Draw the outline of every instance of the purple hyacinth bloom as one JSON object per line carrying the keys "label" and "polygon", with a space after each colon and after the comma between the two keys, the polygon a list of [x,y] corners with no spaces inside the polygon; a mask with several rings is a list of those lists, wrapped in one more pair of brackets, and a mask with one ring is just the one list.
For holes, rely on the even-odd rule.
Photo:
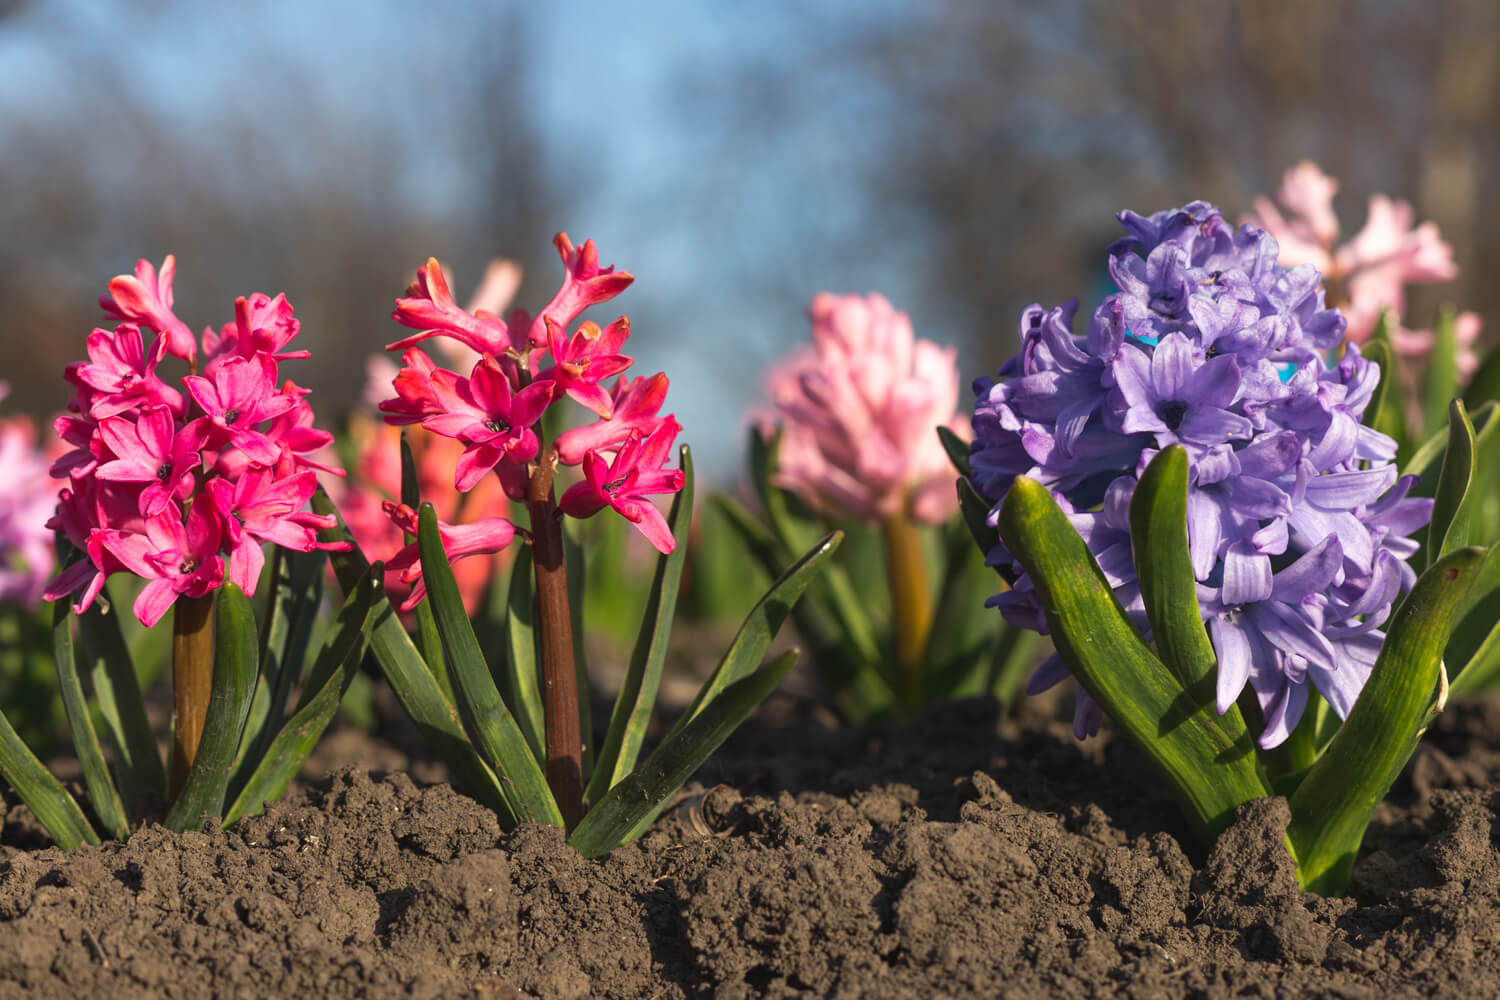
{"label": "purple hyacinth bloom", "polygon": [[[1262,710],[1261,746],[1273,747],[1291,735],[1315,690],[1343,718],[1370,674],[1394,601],[1415,582],[1412,534],[1430,519],[1431,501],[1408,497],[1414,477],[1396,478],[1394,441],[1361,423],[1381,373],[1351,345],[1335,358],[1346,321],[1327,307],[1316,269],[1280,267],[1275,239],[1253,226],[1232,227],[1212,204],[1198,203],[1148,216],[1120,213],[1127,235],[1109,247],[1110,271],[1119,290],[1099,304],[1083,337],[1071,333],[1077,303],[1049,310],[1035,304],[1021,314],[1021,349],[992,380],[977,379],[972,464],[974,487],[998,506],[1016,476],[1026,475],[1048,486],[1097,559],[1122,607],[1149,640],[1129,543],[1128,502],[1141,473],[1161,449],[1180,443],[1189,453],[1188,536],[1202,612],[1218,658],[1218,708],[1226,712],[1248,686]],[[988,560],[1013,571],[1015,587],[990,601],[1009,621],[1045,632],[1046,623],[1024,569],[1000,545]],[[1098,727],[1098,707],[1081,693],[1074,728],[1082,736]],[[1039,690],[1067,676],[1063,664],[1052,658],[1034,674],[1029,690]]]}

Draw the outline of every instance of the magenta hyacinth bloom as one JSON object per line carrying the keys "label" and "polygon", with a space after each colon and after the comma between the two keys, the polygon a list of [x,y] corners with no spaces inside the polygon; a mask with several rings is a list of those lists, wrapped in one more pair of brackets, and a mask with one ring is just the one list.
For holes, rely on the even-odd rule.
{"label": "magenta hyacinth bloom", "polygon": [[646,497],[680,491],[684,483],[683,470],[663,468],[681,425],[669,415],[649,437],[632,433],[611,462],[607,462],[597,451],[589,453],[582,466],[585,479],[569,488],[559,501],[558,507],[569,516],[587,518],[608,506],[637,527],[650,543],[662,553],[671,553],[675,547],[675,540],[661,511]]}
{"label": "magenta hyacinth bloom", "polygon": [[[440,520],[438,526],[443,547],[450,564],[471,556],[494,554],[507,548],[515,538],[516,528],[507,518],[492,516],[461,525],[452,525]],[[386,564],[387,572],[397,574],[403,582],[412,585],[411,592],[399,608],[403,611],[411,611],[426,595],[425,585],[421,578],[419,543],[413,541],[402,548]],[[387,500],[382,502],[382,508],[388,518],[406,535],[416,536],[419,529],[418,513],[408,506]]]}
{"label": "magenta hyacinth bloom", "polygon": [[[56,492],[51,482],[47,460],[38,449],[36,426],[25,415],[0,419],[0,603],[36,606],[55,567],[52,533],[45,525],[56,503]],[[0,399],[8,394],[8,387],[0,382]]]}
{"label": "magenta hyacinth bloom", "polygon": [[155,625],[180,596],[201,597],[218,588],[225,578],[225,565],[219,554],[222,524],[208,496],[200,494],[190,506],[185,524],[174,511],[146,520],[144,533],[105,529],[92,533],[88,546],[96,564],[100,562],[96,550],[105,549],[131,572],[149,581],[138,596],[133,609],[140,622],[147,627]]}
{"label": "magenta hyacinth bloom", "polygon": [[[267,542],[300,551],[338,547],[317,541],[314,530],[332,521],[303,510],[315,488],[314,469],[342,474],[313,456],[333,439],[315,427],[305,392],[289,380],[278,390],[279,363],[307,355],[285,347],[300,328],[284,296],[253,295],[235,302],[236,320],[216,335],[210,327],[201,348],[169,342],[188,328],[171,313],[170,283],[174,261],[169,257],[158,280],[147,262],[139,264],[136,277],[113,281],[105,310],[128,319],[112,331],[96,330],[88,337],[89,361],[68,365],[66,376],[75,389],[66,414],[53,424],[69,451],[52,463],[52,476],[67,479],[47,527],[60,530],[84,557],[63,569],[45,589],[48,600],[72,595],[80,613],[97,597],[108,575],[129,571],[149,581],[134,609],[144,624],[155,624],[180,595],[201,597],[218,588],[227,576],[252,596],[264,559],[259,545]],[[205,375],[184,377],[192,404],[156,373],[166,353],[205,360]],[[142,327],[155,331],[156,339],[147,347]]]}
{"label": "magenta hyacinth bloom", "polygon": [[173,313],[174,298],[172,288],[175,271],[175,257],[169,254],[165,258],[159,273],[148,260],[142,259],[138,261],[133,275],[119,275],[108,283],[109,294],[100,297],[99,303],[108,318],[137,324],[155,331],[162,340],[164,352],[192,363],[196,354],[196,345],[191,329]]}
{"label": "magenta hyacinth bloom", "polygon": [[810,308],[814,344],[773,368],[766,379],[772,410],[762,422],[782,428],[775,484],[797,494],[817,510],[870,522],[901,515],[932,523],[944,521],[956,511],[951,467],[933,428],[942,426],[967,439],[968,419],[956,413],[959,383],[955,349],[914,337],[909,319],[880,295],[865,296],[818,294]]}
{"label": "magenta hyacinth bloom", "polygon": [[[1282,267],[1275,238],[1251,225],[1234,230],[1214,206],[1197,202],[1146,218],[1127,211],[1118,216],[1128,235],[1110,248],[1110,270],[1119,289],[1096,308],[1085,337],[1070,332],[1077,304],[1049,310],[1035,304],[1021,313],[1020,352],[1001,368],[997,380],[977,379],[971,476],[976,489],[999,506],[1015,477],[1024,474],[1048,487],[1092,551],[1128,615],[1147,632],[1129,541],[1127,508],[1140,474],[1160,449],[1179,442],[1189,450],[1188,542],[1202,612],[1218,656],[1218,707],[1225,712],[1248,685],[1259,702],[1265,726],[1258,739],[1268,749],[1288,739],[1315,688],[1341,717],[1348,712],[1370,672],[1395,598],[1416,581],[1407,560],[1418,546],[1409,536],[1430,517],[1432,501],[1408,498],[1415,477],[1397,478],[1394,441],[1361,422],[1382,373],[1352,345],[1332,365],[1328,359],[1345,334],[1342,315],[1325,307],[1319,274],[1311,264]],[[1028,577],[1001,545],[988,558],[1016,574],[1014,588],[991,599],[1010,622],[1042,631],[1047,626]],[[1080,736],[1098,727],[1098,707],[1081,694],[1074,721]],[[1057,682],[1067,671],[1053,658],[1033,676],[1033,691]],[[1328,221],[1315,211],[1308,227]]]}
{"label": "magenta hyacinth bloom", "polygon": [[[664,374],[629,381],[622,373],[633,361],[621,351],[632,330],[624,316],[602,328],[590,320],[569,331],[585,310],[611,300],[633,282],[631,274],[601,265],[592,240],[577,248],[564,232],[553,240],[565,269],[562,284],[547,306],[534,316],[517,308],[502,325],[487,312],[462,310],[454,303],[436,261],[429,261],[392,316],[420,333],[390,345],[403,350],[402,365],[392,380],[395,396],[378,403],[387,424],[401,426],[420,424],[425,430],[463,442],[466,447],[456,463],[454,482],[458,491],[471,491],[493,468],[506,495],[533,503],[530,486],[549,492],[558,466],[581,466],[585,480],[565,490],[557,507],[565,516],[588,517],[609,506],[631,521],[662,551],[671,551],[673,540],[664,518],[649,497],[681,489],[682,471],[662,469],[680,427],[672,416],[659,416],[669,381]],[[504,519],[492,518],[465,525],[439,525],[448,557],[496,552],[511,542],[515,531]],[[598,421],[562,432],[548,447],[540,437],[542,414],[566,395],[591,410]],[[467,377],[442,367],[414,344],[442,337],[481,354]],[[410,545],[387,566],[407,584],[417,584],[405,608],[421,600],[420,561]],[[416,533],[416,515],[410,508],[388,502],[385,512],[406,533]],[[610,390],[601,383],[619,375]]]}

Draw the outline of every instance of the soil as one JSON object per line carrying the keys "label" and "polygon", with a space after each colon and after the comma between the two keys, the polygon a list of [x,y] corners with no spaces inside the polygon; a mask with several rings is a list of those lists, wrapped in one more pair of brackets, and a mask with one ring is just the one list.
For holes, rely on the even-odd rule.
{"label": "soil", "polygon": [[1348,898],[1322,899],[1299,892],[1281,839],[1288,813],[1281,799],[1252,804],[1211,850],[1194,847],[1172,804],[1128,747],[1102,739],[1079,746],[1062,723],[1001,719],[992,701],[947,704],[906,725],[838,730],[798,703],[748,725],[702,770],[698,795],[669,813],[640,841],[596,863],[579,859],[554,829],[530,827],[502,835],[491,813],[433,778],[434,768],[346,731],[323,745],[313,767],[364,760],[296,787],[264,815],[198,834],[144,828],[127,842],[65,853],[46,847],[24,807],[8,808],[0,846],[0,997],[641,997],[1363,997],[1500,996],[1500,855],[1497,851],[1500,694],[1450,706],[1373,822]]}

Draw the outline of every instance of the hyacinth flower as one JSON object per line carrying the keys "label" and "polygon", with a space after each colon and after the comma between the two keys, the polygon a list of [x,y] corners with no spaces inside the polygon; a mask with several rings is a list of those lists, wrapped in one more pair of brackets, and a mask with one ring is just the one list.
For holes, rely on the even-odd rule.
{"label": "hyacinth flower", "polygon": [[[408,532],[394,520],[387,506],[402,499],[401,441],[404,434],[413,457],[417,495],[434,504],[441,523],[504,517],[509,511],[509,502],[495,477],[484,477],[465,493],[455,488],[452,474],[456,461],[467,447],[462,441],[427,431],[418,424],[398,426],[355,413],[347,426],[353,460],[348,479],[325,475],[321,481],[360,548],[387,566],[386,587],[391,600],[406,608],[418,604],[404,570],[398,573],[398,552],[412,554],[408,543],[415,534],[415,520]],[[449,317],[462,330],[483,327],[487,317],[497,316],[507,309],[521,281],[522,269],[513,261],[497,259],[490,262],[481,281],[457,317]],[[467,612],[474,616],[487,602],[511,554],[505,545],[493,552],[470,553],[453,567]],[[363,400],[371,412],[387,399],[402,368],[383,354],[367,359]],[[444,360],[456,370],[470,371],[481,355],[455,338],[435,340]],[[451,288],[452,280],[440,266],[430,262],[419,269],[416,286]],[[435,323],[442,310],[428,298],[411,300],[409,318],[416,323]],[[416,392],[425,390],[426,378],[409,376],[395,385],[400,395],[403,383]],[[410,364],[435,369],[436,365],[422,351],[409,351]],[[438,291],[438,300],[452,299],[451,292]],[[419,564],[409,571],[419,577]]]}
{"label": "hyacinth flower", "polygon": [[[554,241],[565,270],[562,286],[539,314],[514,309],[505,320],[457,307],[437,265],[430,261],[393,310],[392,319],[419,332],[389,345],[403,354],[388,397],[378,404],[388,423],[455,442],[443,489],[465,494],[492,483],[527,516],[523,526],[497,514],[442,520],[421,487],[412,446],[401,441],[401,500],[381,504],[395,532],[414,538],[384,568],[409,590],[402,609],[415,611],[415,638],[390,614],[370,628],[370,647],[399,698],[469,792],[490,805],[507,828],[529,821],[565,826],[571,843],[584,855],[597,856],[639,835],[673,793],[791,668],[795,650],[762,667],[761,661],[781,623],[842,539],[836,533],[815,544],[762,598],[692,706],[646,759],[640,759],[661,676],[683,563],[694,486],[690,453],[680,446],[678,469],[667,468],[681,426],[664,408],[668,377],[627,379],[629,323],[623,317],[603,327],[580,318],[584,310],[612,300],[634,280],[628,273],[601,266],[592,240],[577,247],[561,233]],[[609,511],[638,530],[660,555],[631,662],[602,739],[590,719],[578,600],[568,582],[583,580],[582,553],[564,527]],[[516,549],[498,635],[470,620],[453,566],[509,549]],[[571,399],[596,421],[549,438],[547,416]],[[444,368],[424,348],[447,340],[478,354],[463,370]],[[339,581],[348,588],[369,568],[358,549],[331,556]],[[330,543],[350,538],[343,526],[320,533]],[[559,497],[557,478],[580,470]],[[315,510],[334,512],[325,495],[314,499]],[[673,499],[665,516],[656,504]]]}
{"label": "hyacinth flower", "polygon": [[828,526],[844,526],[858,542],[845,548],[845,563],[830,568],[798,612],[798,628],[813,644],[824,682],[846,718],[913,713],[935,698],[991,692],[1007,702],[1019,684],[1033,644],[1018,631],[965,613],[961,593],[982,585],[988,574],[956,515],[958,510],[945,445],[967,452],[968,419],[957,411],[960,383],[955,350],[915,336],[910,319],[881,296],[822,294],[815,297],[809,310],[812,341],[772,367],[764,378],[766,402],[757,407],[749,445],[750,485],[764,517],[758,519],[732,498],[718,496],[717,503],[750,551],[769,568]]}
{"label": "hyacinth flower", "polygon": [[1274,793],[1289,797],[1293,820],[1286,840],[1308,889],[1335,893],[1345,884],[1370,815],[1448,694],[1450,677],[1479,663],[1492,637],[1500,549],[1466,548],[1475,498],[1475,429],[1461,400],[1450,406],[1450,430],[1431,500],[1414,495],[1417,476],[1398,474],[1395,442],[1369,424],[1383,404],[1380,369],[1344,338],[1345,319],[1328,306],[1314,266],[1284,267],[1273,236],[1248,224],[1236,231],[1211,204],[1199,202],[1147,217],[1121,212],[1125,236],[1108,250],[1116,291],[1098,304],[1083,335],[1073,333],[1076,305],[1023,311],[1019,352],[992,378],[975,381],[974,443],[959,495],[972,530],[1011,587],[990,600],[1010,622],[1049,633],[1058,651],[1033,676],[1034,691],[1071,676],[1080,684],[1074,726],[1081,739],[1108,720],[1135,740],[1172,785],[1189,819],[1208,837],[1221,831],[1244,801]]}
{"label": "hyacinth flower", "polygon": [[[34,757],[0,715],[0,770],[61,846],[98,842],[100,831],[120,839],[151,818],[179,831],[257,811],[284,788],[330,720],[363,655],[366,620],[381,584],[375,575],[359,583],[308,671],[308,639],[320,599],[324,552],[344,547],[316,537],[336,519],[307,510],[330,435],[317,429],[306,390],[278,378],[281,362],[308,356],[285,348],[300,328],[285,297],[257,295],[237,300],[233,323],[196,341],[172,311],[173,259],[158,272],[143,260],[131,276],[112,280],[104,312],[121,323],[87,336],[88,360],[71,363],[63,374],[74,389],[65,414],[55,422],[60,452],[52,463],[51,519],[37,511],[37,526],[53,530],[66,563],[46,585],[56,678],[88,792],[89,815]],[[163,766],[119,620],[124,606],[148,629],[171,622],[173,709],[169,764]],[[263,584],[271,590],[259,626],[249,599]],[[171,357],[187,362],[189,375],[171,376],[163,365]],[[99,705],[85,701],[82,674],[87,671]]]}
{"label": "hyacinth flower", "polygon": [[[1414,445],[1446,430],[1446,403],[1460,385],[1471,385],[1464,399],[1471,409],[1500,396],[1500,356],[1489,363],[1485,379],[1475,379],[1480,362],[1476,347],[1484,324],[1479,314],[1443,309],[1434,330],[1406,327],[1408,287],[1452,281],[1460,274],[1451,249],[1434,222],[1416,223],[1412,204],[1380,193],[1370,196],[1364,227],[1341,244],[1340,223],[1332,205],[1340,183],[1308,160],[1287,169],[1275,199],[1258,196],[1248,220],[1270,233],[1278,243],[1281,264],[1290,268],[1307,263],[1323,275],[1327,304],[1340,309],[1347,319],[1346,337],[1361,346],[1373,340],[1386,344],[1401,363],[1394,366],[1400,390],[1411,399],[1404,415],[1381,428],[1396,437],[1406,457]],[[1426,364],[1426,378],[1421,386],[1413,375],[1412,364]]]}

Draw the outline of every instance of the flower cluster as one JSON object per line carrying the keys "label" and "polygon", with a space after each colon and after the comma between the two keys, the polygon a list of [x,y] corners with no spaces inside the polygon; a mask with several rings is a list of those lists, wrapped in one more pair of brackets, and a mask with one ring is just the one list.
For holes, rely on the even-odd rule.
{"label": "flower cluster", "polygon": [[[28,417],[18,416],[0,420],[0,603],[15,603],[30,607],[37,604],[55,563],[51,532],[44,526],[55,504],[56,494],[48,472],[49,461],[38,449],[36,427]],[[9,387],[0,382],[0,400],[8,394]]]}
{"label": "flower cluster", "polygon": [[[407,540],[388,510],[401,498],[402,475],[399,442],[404,433],[413,455],[419,497],[434,504],[438,517],[445,522],[466,518],[502,517],[509,505],[497,478],[486,478],[466,494],[454,488],[452,471],[465,446],[458,440],[437,435],[417,426],[403,429],[355,413],[348,428],[355,463],[347,482],[325,478],[323,485],[333,499],[361,551],[390,565]],[[519,264],[498,258],[490,263],[479,285],[464,307],[469,313],[497,315],[509,305],[523,276]],[[455,577],[468,612],[475,613],[487,587],[503,565],[504,551],[468,558],[454,566]],[[367,358],[364,401],[372,411],[386,398],[399,367],[384,354]],[[439,342],[449,366],[470,369],[478,356],[470,349],[449,339]],[[412,588],[393,572],[386,581],[386,592],[399,603],[410,597]]]}
{"label": "flower cluster", "polygon": [[[1282,743],[1297,724],[1314,686],[1341,717],[1348,712],[1372,668],[1395,597],[1415,581],[1406,560],[1418,547],[1408,536],[1430,517],[1431,501],[1407,498],[1415,477],[1396,478],[1394,442],[1360,423],[1381,372],[1351,344],[1335,364],[1324,360],[1345,334],[1345,319],[1325,304],[1319,273],[1312,264],[1284,268],[1276,239],[1249,224],[1235,231],[1212,205],[1199,202],[1147,217],[1124,211],[1118,218],[1129,235],[1110,246],[1110,272],[1118,291],[1102,300],[1082,338],[1071,333],[1076,303],[1049,310],[1034,304],[1021,314],[1021,352],[1001,367],[998,380],[977,380],[972,465],[975,486],[988,498],[1001,500],[1016,476],[1025,475],[1047,485],[1087,543],[1127,613],[1146,631],[1130,546],[1128,504],[1140,475],[1159,449],[1180,443],[1189,455],[1188,535],[1201,606],[1218,658],[1217,702],[1223,713],[1249,683],[1262,707],[1264,748]],[[1023,575],[1012,590],[990,599],[1011,622],[1046,630],[1029,581]],[[1081,693],[1074,726],[1081,736],[1098,728],[1098,709]],[[1034,691],[1062,679],[1066,670],[1052,659],[1031,680]],[[998,566],[1012,562],[1002,547],[989,557]]]}
{"label": "flower cluster", "polygon": [[[621,352],[631,328],[624,316],[604,327],[585,320],[569,331],[587,308],[612,300],[634,280],[630,274],[601,266],[592,240],[577,248],[564,233],[553,240],[565,268],[561,288],[536,317],[518,308],[504,320],[488,312],[465,310],[456,304],[437,260],[429,260],[392,314],[392,319],[419,332],[387,347],[403,351],[402,364],[392,383],[396,396],[379,404],[388,424],[415,426],[463,445],[454,465],[453,487],[467,494],[493,472],[506,496],[518,501],[548,500],[556,465],[581,465],[584,478],[567,489],[556,505],[563,514],[584,519],[609,506],[636,526],[659,551],[670,552],[675,543],[664,517],[649,497],[681,490],[683,473],[663,468],[680,427],[672,415],[660,415],[668,383],[665,374],[629,379],[621,374],[634,362]],[[449,560],[500,551],[512,541],[516,530],[505,518],[491,517],[467,526],[441,525]],[[567,396],[598,416],[597,422],[563,432],[546,449],[539,433],[542,414]],[[477,357],[466,375],[441,367],[415,345],[438,336],[470,348]],[[415,547],[409,547],[390,564],[402,568],[402,581],[415,585],[403,608],[414,606],[422,597]],[[385,512],[399,528],[410,530],[412,511],[390,502]],[[536,484],[544,484],[541,498],[531,494]]]}
{"label": "flower cluster", "polygon": [[[334,522],[304,510],[316,486],[315,469],[339,473],[314,457],[333,437],[315,427],[307,390],[288,380],[278,387],[279,363],[308,356],[308,352],[284,350],[301,328],[284,296],[255,295],[236,299],[234,321],[198,340],[173,311],[174,258],[167,256],[159,275],[148,261],[139,261],[134,275],[115,277],[100,302],[107,316],[120,322],[112,329],[95,329],[87,339],[88,360],[68,364],[64,375],[75,389],[66,415],[56,418],[55,430],[70,447],[52,466],[52,476],[67,479],[48,527],[61,530],[85,556],[60,573],[45,590],[48,600],[74,594],[79,612],[91,604],[110,575],[124,570],[147,580],[133,608],[141,623],[154,626],[180,596],[203,597],[228,579],[252,595],[264,564],[263,542],[303,552],[327,547],[317,541],[316,530]],[[170,354],[197,370],[175,386],[158,370]]]}
{"label": "flower cluster", "polygon": [[774,410],[762,421],[767,431],[779,424],[781,433],[775,484],[801,496],[812,508],[873,523],[902,514],[930,523],[943,522],[957,510],[950,466],[933,428],[944,425],[966,439],[969,431],[967,418],[955,413],[960,388],[954,348],[915,338],[909,319],[878,294],[867,297],[818,294],[809,309],[814,345],[799,351],[769,371],[765,385]]}
{"label": "flower cluster", "polygon": [[[1347,337],[1359,344],[1368,340],[1382,312],[1389,309],[1404,318],[1407,285],[1451,281],[1459,274],[1449,245],[1441,237],[1437,225],[1429,221],[1413,227],[1414,212],[1410,203],[1377,193],[1370,197],[1365,225],[1354,237],[1339,246],[1340,225],[1332,206],[1339,184],[1308,160],[1285,171],[1275,202],[1263,196],[1254,199],[1255,212],[1249,221],[1267,230],[1278,242],[1281,261],[1287,268],[1309,263],[1320,271],[1348,321]],[[1455,319],[1460,374],[1471,375],[1479,362],[1473,349],[1483,326],[1478,313],[1463,312]],[[1399,327],[1391,331],[1392,346],[1401,355],[1420,357],[1431,351],[1433,332]]]}

